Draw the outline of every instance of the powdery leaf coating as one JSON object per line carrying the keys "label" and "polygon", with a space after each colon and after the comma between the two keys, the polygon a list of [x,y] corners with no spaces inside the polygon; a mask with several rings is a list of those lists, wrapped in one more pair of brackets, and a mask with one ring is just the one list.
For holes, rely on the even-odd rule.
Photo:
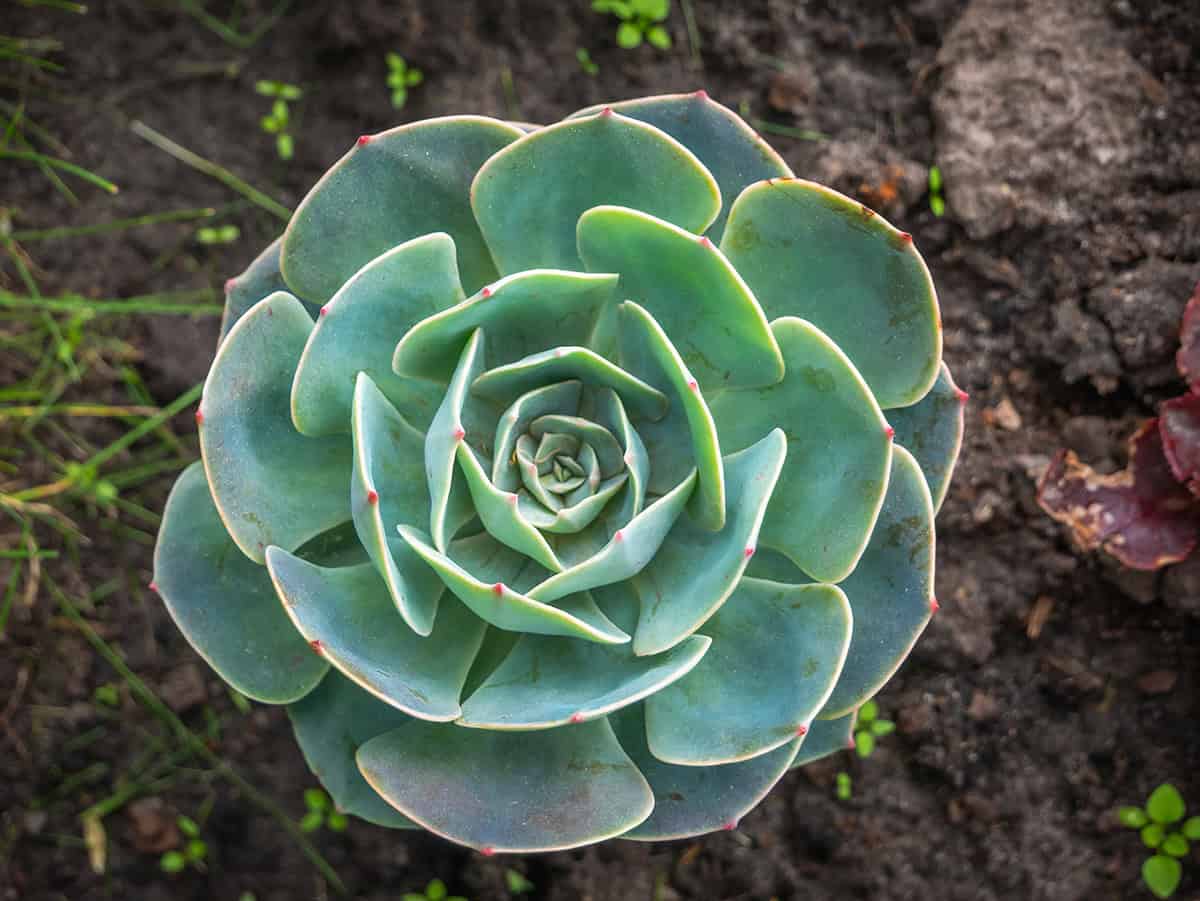
{"label": "powdery leaf coating", "polygon": [[[897,670],[933,613],[934,502],[944,496],[962,438],[962,397],[940,357],[940,319],[929,274],[911,239],[843,196],[793,178],[780,157],[736,114],[697,91],[598,107],[541,128],[468,115],[433,119],[362,137],[301,202],[284,234],[229,284],[221,343],[197,414],[202,460],[181,474],[166,507],[155,558],[155,586],[189,642],[234,687],[264,703],[286,704],[300,748],[337,810],[388,827],[426,830],[484,853],[553,851],[620,837],[649,842],[733,829],[790,768],[838,751],[850,739],[857,708]],[[1162,421],[1179,472],[1194,473],[1192,407],[1180,403]]]}

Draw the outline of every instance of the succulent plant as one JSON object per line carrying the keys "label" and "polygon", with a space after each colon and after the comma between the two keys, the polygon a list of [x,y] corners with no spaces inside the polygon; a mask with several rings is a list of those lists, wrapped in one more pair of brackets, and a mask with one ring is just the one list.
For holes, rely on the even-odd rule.
{"label": "succulent plant", "polygon": [[731,828],[791,767],[846,746],[856,711],[896,670],[933,613],[934,511],[945,492],[962,433],[961,395],[941,361],[940,319],[931,278],[910,238],[855,201],[793,175],[779,156],[738,117],[702,93],[640,99],[583,111],[549,127],[517,126],[475,115],[430,119],[361,138],[301,202],[283,235],[228,286],[227,316],[197,416],[203,460],[182,474],[167,503],[155,560],[156,585],[182,632],[223,678],[252,699],[287,706],[302,752],[339,809],[383,826],[420,827],[482,851],[547,851],[618,837],[651,841]]}
{"label": "succulent plant", "polygon": [[1102,549],[1130,569],[1153,570],[1188,558],[1200,542],[1200,284],[1184,309],[1176,363],[1189,391],[1161,403],[1158,416],[1144,422],[1129,439],[1127,468],[1111,474],[1098,473],[1068,449],[1059,450],[1038,483],[1038,502],[1046,513],[1068,526],[1074,542],[1085,550]]}

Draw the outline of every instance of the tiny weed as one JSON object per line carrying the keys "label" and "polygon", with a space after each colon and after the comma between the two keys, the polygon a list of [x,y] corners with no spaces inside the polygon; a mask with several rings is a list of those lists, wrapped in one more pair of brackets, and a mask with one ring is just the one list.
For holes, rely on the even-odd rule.
{"label": "tiny weed", "polygon": [[386,82],[391,92],[391,101],[394,108],[398,110],[405,106],[408,98],[409,89],[420,85],[424,79],[422,70],[409,66],[403,57],[390,51],[386,56],[388,71]]}
{"label": "tiny weed", "polygon": [[672,44],[670,36],[663,24],[668,18],[670,10],[670,0],[592,0],[592,8],[595,12],[611,14],[621,21],[615,34],[618,45],[625,49],[632,49],[641,45],[644,41],[661,50],[668,50]]}
{"label": "tiny weed", "polygon": [[582,71],[586,74],[593,77],[599,73],[599,66],[591,59],[589,51],[585,48],[581,47],[576,49],[576,59]]}
{"label": "tiny weed", "polygon": [[204,245],[228,245],[234,243],[240,237],[240,230],[236,225],[228,224],[223,226],[209,227],[201,227],[194,232],[197,243]]}
{"label": "tiny weed", "polygon": [[836,778],[835,794],[839,801],[847,801],[852,797],[852,781],[850,775],[843,771],[837,773]]}
{"label": "tiny weed", "polygon": [[928,179],[929,201],[931,210],[935,216],[941,217],[945,214],[946,205],[942,191],[943,181],[940,169],[936,164],[929,168]]}
{"label": "tiny weed", "polygon": [[468,901],[465,897],[457,895],[449,895],[445,883],[440,879],[434,878],[426,887],[423,893],[408,892],[402,896],[402,901]]}
{"label": "tiny weed", "polygon": [[264,133],[275,135],[277,153],[280,159],[287,161],[292,159],[294,154],[294,139],[290,131],[291,121],[289,103],[298,101],[304,93],[298,86],[286,83],[268,80],[261,80],[256,83],[255,90],[260,95],[272,99],[271,112],[260,120],[260,127]]}
{"label": "tiny weed", "polygon": [[1117,818],[1122,825],[1139,831],[1143,844],[1154,853],[1144,861],[1141,870],[1143,881],[1153,894],[1160,899],[1170,898],[1175,892],[1182,878],[1182,859],[1188,856],[1191,842],[1200,841],[1200,815],[1185,819],[1186,805],[1178,790],[1171,783],[1164,783],[1152,792],[1144,807],[1125,806],[1118,809]]}
{"label": "tiny weed", "polygon": [[159,860],[160,869],[167,873],[178,873],[190,867],[202,871],[206,870],[207,845],[200,835],[200,826],[188,816],[179,816],[176,821],[177,828],[186,840],[182,850],[174,850],[164,853]]}
{"label": "tiny weed", "polygon": [[106,683],[96,687],[93,693],[93,700],[99,705],[111,708],[117,708],[120,704],[119,686],[115,683]]}
{"label": "tiny weed", "polygon": [[311,788],[304,791],[304,799],[307,811],[298,824],[303,832],[310,833],[317,831],[323,826],[334,832],[344,832],[349,824],[346,816],[335,808],[330,798],[323,790],[316,788]]}
{"label": "tiny weed", "polygon": [[892,733],[895,729],[895,725],[892,721],[879,718],[878,705],[873,701],[868,701],[859,709],[854,736],[855,748],[859,756],[863,758],[869,757],[875,751],[877,739]]}
{"label": "tiny weed", "polygon": [[536,886],[525,875],[514,869],[510,868],[505,870],[505,880],[508,891],[512,895],[519,895],[527,893],[533,890]]}

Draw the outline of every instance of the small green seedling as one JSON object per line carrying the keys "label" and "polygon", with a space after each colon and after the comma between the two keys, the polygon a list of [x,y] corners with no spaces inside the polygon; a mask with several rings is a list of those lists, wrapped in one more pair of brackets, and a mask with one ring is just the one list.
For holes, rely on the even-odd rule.
{"label": "small green seedling", "polygon": [[895,730],[894,722],[878,717],[878,707],[875,701],[868,701],[859,709],[854,736],[855,748],[859,756],[863,758],[869,757],[875,749],[877,739],[891,733]]}
{"label": "small green seedling", "polygon": [[668,17],[670,10],[670,0],[592,0],[593,12],[610,13],[620,20],[616,35],[617,44],[624,49],[632,49],[641,45],[644,40],[660,50],[667,50],[672,46],[670,35],[662,24]]}
{"label": "small green seedling", "polygon": [[447,887],[442,880],[435,878],[428,884],[423,893],[405,893],[402,897],[402,901],[468,901],[465,897],[457,895],[448,895]]}
{"label": "small green seedling", "polygon": [[1189,842],[1200,841],[1200,815],[1184,820],[1186,809],[1184,799],[1171,783],[1163,783],[1151,793],[1144,807],[1123,806],[1116,812],[1120,823],[1129,828],[1139,830],[1144,845],[1156,853],[1145,860],[1141,869],[1143,880],[1152,893],[1160,899],[1171,898],[1183,877],[1181,859],[1186,857],[1190,850]]}
{"label": "small green seedling", "polygon": [[99,705],[114,708],[119,707],[120,701],[119,686],[115,683],[106,683],[96,687],[93,693],[93,700]]}
{"label": "small green seedling", "polygon": [[582,71],[586,74],[593,77],[599,73],[599,66],[591,59],[589,51],[585,48],[579,47],[576,51],[576,58]]}
{"label": "small green seedling", "polygon": [[935,216],[940,217],[944,215],[946,207],[945,201],[942,193],[943,181],[940,169],[936,164],[929,168],[928,179],[929,200],[931,210]]}
{"label": "small green seedling", "polygon": [[409,88],[415,87],[422,83],[424,76],[420,69],[408,66],[404,58],[394,52],[390,52],[385,55],[388,67],[387,84],[391,91],[391,101],[394,108],[399,109],[403,108],[407,101]]}
{"label": "small green seedling", "polygon": [[290,132],[290,114],[289,103],[300,99],[304,93],[298,86],[286,83],[266,80],[256,82],[256,92],[262,96],[272,98],[271,113],[260,120],[260,127],[265,133],[275,135],[277,154],[281,160],[291,160],[294,154],[294,139]]}
{"label": "small green seedling", "polygon": [[852,797],[852,780],[848,773],[841,771],[836,774],[835,793],[838,800],[847,801]]}
{"label": "small green seedling", "polygon": [[316,788],[311,788],[304,791],[304,799],[307,811],[300,821],[299,825],[302,831],[309,833],[314,832],[325,826],[333,832],[343,832],[347,828],[348,822],[347,817],[335,808],[330,798],[323,790]]}
{"label": "small green seedling", "polygon": [[523,873],[511,868],[505,869],[505,878],[506,886],[510,895],[518,895],[525,894],[533,890],[535,886]]}
{"label": "small green seedling", "polygon": [[168,873],[178,873],[189,867],[202,871],[206,870],[207,844],[200,838],[200,826],[189,817],[179,816],[176,821],[177,827],[187,841],[182,850],[170,850],[161,856],[159,863],[161,869]]}
{"label": "small green seedling", "polygon": [[203,245],[226,245],[234,243],[240,237],[240,230],[236,225],[228,224],[223,226],[213,227],[202,227],[196,230],[195,235],[197,242]]}

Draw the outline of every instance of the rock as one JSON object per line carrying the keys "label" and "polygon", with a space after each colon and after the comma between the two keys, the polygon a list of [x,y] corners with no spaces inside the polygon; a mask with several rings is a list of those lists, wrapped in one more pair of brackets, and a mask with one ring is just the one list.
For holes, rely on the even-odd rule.
{"label": "rock", "polygon": [[1122,40],[1100,4],[1080,0],[1051,4],[1030,0],[973,0],[950,31],[937,57],[944,76],[933,100],[940,164],[945,178],[948,206],[974,239],[987,238],[1013,227],[1072,226],[1087,223],[1092,199],[1106,205],[1132,176],[1123,169],[1133,162],[1144,142],[1138,113],[1145,102],[1144,71],[1124,49]]}
{"label": "rock", "polygon": [[160,685],[160,694],[169,707],[177,713],[182,713],[207,702],[207,691],[201,670],[193,663],[186,663],[170,671]]}
{"label": "rock", "polygon": [[1178,680],[1178,672],[1166,670],[1155,670],[1144,674],[1137,679],[1137,687],[1142,693],[1150,696],[1168,694],[1173,690]]}
{"label": "rock", "polygon": [[886,217],[899,218],[926,193],[928,172],[924,166],[899,154],[890,146],[869,135],[863,135],[855,139],[826,141],[820,144],[812,173],[805,176],[854,197]]}
{"label": "rock", "polygon": [[992,696],[979,690],[974,690],[966,712],[968,717],[978,722],[995,719],[999,713],[999,704]]}
{"label": "rock", "polygon": [[1009,398],[1005,397],[994,407],[985,408],[983,415],[984,422],[988,425],[993,425],[1008,431],[1018,431],[1022,424],[1022,419]]}
{"label": "rock", "polygon": [[178,847],[181,838],[175,820],[162,798],[148,797],[136,800],[128,805],[126,813],[132,824],[134,845],[139,852],[150,854],[161,854],[166,851]]}

